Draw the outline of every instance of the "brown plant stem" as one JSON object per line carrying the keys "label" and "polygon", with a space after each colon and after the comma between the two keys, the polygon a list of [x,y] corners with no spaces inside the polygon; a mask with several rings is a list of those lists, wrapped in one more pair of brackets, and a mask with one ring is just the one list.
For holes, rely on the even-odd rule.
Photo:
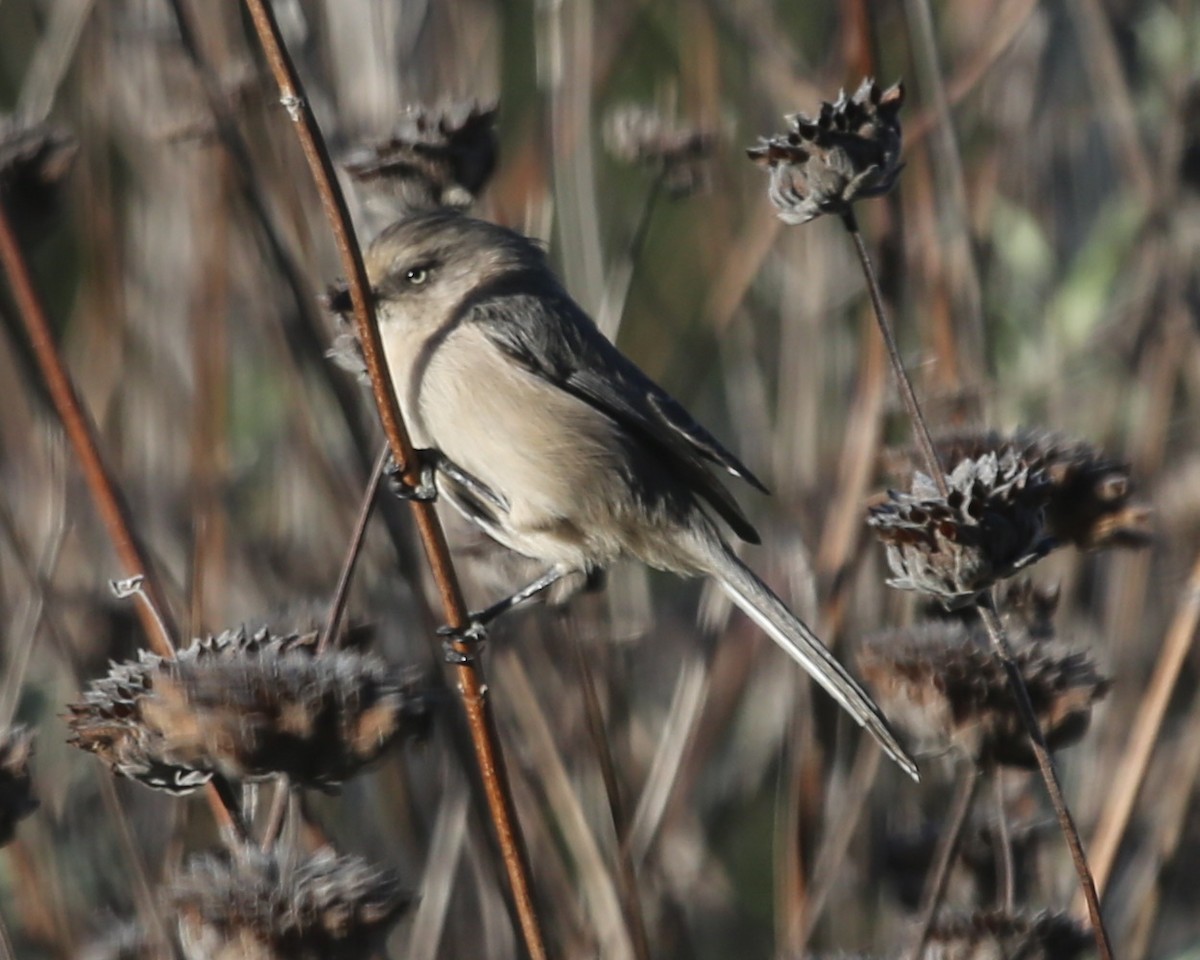
{"label": "brown plant stem", "polygon": [[[406,483],[419,484],[419,465],[401,417],[387,371],[362,256],[328,151],[283,41],[268,0],[245,0],[245,5],[297,135],[332,230],[348,282],[357,331],[386,436]],[[463,661],[456,666],[460,691],[489,808],[507,872],[524,943],[533,960],[543,960],[547,954],[533,898],[527,855],[517,819],[494,721],[473,645],[458,639],[454,644]],[[432,503],[413,501],[412,508],[430,566],[440,593],[448,627],[461,631],[468,625],[468,613],[449,553],[449,548]]]}
{"label": "brown plant stem", "polygon": [[[101,452],[97,431],[85,409],[55,341],[47,315],[4,205],[0,200],[0,259],[41,373],[95,505],[124,570],[130,578],[141,578],[141,590],[147,602],[135,605],[151,648],[160,656],[173,657],[176,632],[165,597],[145,549],[134,532],[131,513]],[[204,791],[214,816],[225,835],[244,840],[245,833],[240,814],[209,782]]]}
{"label": "brown plant stem", "polygon": [[324,627],[316,651],[318,655],[327,651],[333,644],[342,620],[351,580],[364,540],[366,532],[389,456],[389,446],[384,444],[372,469],[362,501],[352,536],[329,609]]}
{"label": "brown plant stem", "polygon": [[[1096,888],[1077,829],[1064,796],[1026,687],[990,596],[986,596],[977,601],[976,608],[1004,668],[1023,723],[1028,733],[1038,765],[1072,858],[1085,900],[1097,945],[1100,960],[1111,960],[1112,954],[1109,938],[1102,917]],[[864,274],[876,316],[925,465],[941,496],[946,497],[949,491],[946,479],[914,391],[903,365],[884,307],[877,279],[854,215],[852,210],[841,218],[853,240]],[[923,947],[933,912],[923,912],[921,936],[911,956],[915,959]],[[936,898],[930,906],[936,911]]]}
{"label": "brown plant stem", "polygon": [[[48,318],[6,211],[0,203],[0,260],[8,277],[11,290],[47,389],[65,430],[89,491],[127,576],[144,575],[148,595],[164,618],[168,617],[168,608],[143,546],[133,532],[132,515],[101,453],[96,429],[85,410],[55,341]],[[138,607],[143,626],[153,651],[163,656],[173,656],[174,624],[166,620],[168,632],[164,633],[150,611]]]}
{"label": "brown plant stem", "polygon": [[859,740],[852,768],[841,791],[844,802],[838,805],[836,816],[823,832],[822,842],[816,856],[812,874],[814,881],[812,892],[807,899],[799,938],[797,956],[806,953],[809,941],[841,878],[841,867],[847,862],[847,854],[861,821],[867,800],[878,775],[882,753],[876,741],[863,735]]}
{"label": "brown plant stem", "polygon": [[636,960],[650,960],[652,955],[632,858],[626,841],[629,835],[629,820],[626,807],[622,797],[615,764],[604,725],[604,718],[596,691],[595,680],[585,648],[585,641],[575,623],[567,622],[564,628],[570,633],[583,695],[586,719],[590,736],[594,746],[609,805],[615,837],[616,872],[631,942]]}
{"label": "brown plant stem", "polygon": [[1129,734],[1129,739],[1111,783],[1113,788],[1096,827],[1092,840],[1093,864],[1096,886],[1101,892],[1106,887],[1120,843],[1128,824],[1165,716],[1170,699],[1195,638],[1200,616],[1200,556],[1198,556],[1183,590],[1179,606],[1167,631],[1153,675],[1148,685]]}
{"label": "brown plant stem", "polygon": [[291,798],[292,788],[290,780],[286,774],[282,774],[274,779],[274,787],[270,806],[260,841],[260,848],[265,852],[270,852],[278,841],[283,831]]}
{"label": "brown plant stem", "polygon": [[951,868],[971,806],[977,793],[981,778],[979,765],[973,761],[962,761],[947,824],[939,839],[923,893],[916,938],[908,955],[909,960],[917,960],[921,957],[939,907],[944,896]]}
{"label": "brown plant stem", "polygon": [[939,286],[944,286],[955,321],[958,365],[967,378],[978,382],[986,373],[986,351],[981,287],[978,266],[973,255],[966,185],[961,155],[943,77],[933,16],[929,0],[904,0],[903,5],[913,67],[923,99],[927,101],[935,118],[927,146],[930,172],[939,188],[931,192],[937,225],[936,240],[945,269],[939,278]]}
{"label": "brown plant stem", "polygon": [[1003,784],[1003,769],[994,766],[991,772],[993,790],[994,814],[996,819],[993,837],[995,849],[997,874],[998,900],[1001,908],[1008,913],[1013,912],[1015,901],[1015,871],[1013,853],[1005,808]]}
{"label": "brown plant stem", "polygon": [[600,306],[596,316],[596,323],[608,338],[616,342],[634,276],[640,261],[658,200],[663,190],[664,174],[660,171],[654,177],[641,209],[633,232],[619,263],[610,269]]}
{"label": "brown plant stem", "polygon": [[1029,735],[1034,755],[1064,836],[1066,840],[1087,906],[1100,960],[1111,960],[1112,952],[1108,933],[1102,917],[1098,895],[1078,831],[1062,791],[1060,782],[1027,690],[998,615],[990,597],[981,598],[976,607],[994,648],[1004,667],[1024,725]]}
{"label": "brown plant stem", "polygon": [[927,473],[936,484],[940,495],[944,497],[948,494],[948,486],[928,428],[911,382],[904,367],[884,305],[877,277],[854,213],[851,209],[841,219],[853,241],[864,275],[879,329],[884,341],[903,403],[912,423],[917,445],[921,453]]}
{"label": "brown plant stem", "polygon": [[0,917],[0,960],[16,960],[16,955],[10,937],[8,933],[7,926],[1,915]]}

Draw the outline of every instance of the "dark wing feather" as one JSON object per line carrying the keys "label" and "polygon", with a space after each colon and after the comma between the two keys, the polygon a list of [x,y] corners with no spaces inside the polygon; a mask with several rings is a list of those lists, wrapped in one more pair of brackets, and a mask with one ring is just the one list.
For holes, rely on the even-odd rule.
{"label": "dark wing feather", "polygon": [[515,362],[606,414],[633,434],[645,438],[656,451],[668,455],[673,471],[709,502],[740,538],[752,543],[760,543],[758,535],[728,490],[705,467],[715,464],[766,493],[766,488],[747,468],[680,405],[611,344],[573,301],[563,293],[532,295],[514,292],[495,299],[478,301],[470,307],[467,319],[477,321],[499,348]]}

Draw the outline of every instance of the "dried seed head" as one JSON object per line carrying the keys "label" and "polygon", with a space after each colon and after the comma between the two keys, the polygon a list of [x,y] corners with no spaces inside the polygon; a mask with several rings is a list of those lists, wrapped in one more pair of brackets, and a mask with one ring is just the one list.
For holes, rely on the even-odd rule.
{"label": "dried seed head", "polygon": [[792,127],[783,134],[761,139],[759,146],[747,150],[750,158],[769,169],[769,195],[784,223],[801,224],[823,214],[847,215],[856,200],[882,195],[892,188],[903,165],[899,161],[902,141],[899,111],[904,99],[904,86],[898,82],[884,91],[869,77],[849,99],[843,90],[835,103],[823,102],[816,119],[799,113],[790,118]]}
{"label": "dried seed head", "polygon": [[171,905],[178,911],[180,939],[184,955],[191,960],[355,960],[367,957],[412,900],[391,872],[376,868],[355,857],[339,857],[327,848],[291,867],[250,849],[232,863],[212,857],[197,858],[169,890]]}
{"label": "dried seed head", "polygon": [[708,186],[708,171],[704,162],[711,157],[716,143],[716,137],[712,132],[671,121],[658,111],[636,105],[626,105],[615,109],[609,115],[604,126],[604,139],[609,152],[621,162],[646,166],[658,172],[666,189],[674,196],[685,196]]}
{"label": "dried seed head", "polygon": [[415,682],[398,680],[376,656],[344,650],[315,654],[314,636],[273,636],[264,630],[252,635],[240,630],[201,640],[169,660],[142,651],[137,662],[114,665],[107,676],[93,683],[82,701],[70,706],[71,743],[100,756],[117,773],[174,793],[190,792],[219,772],[234,779],[255,779],[283,773],[302,785],[324,787],[338,784],[375,758],[395,736],[423,736],[431,718],[430,700]]}
{"label": "dried seed head", "polygon": [[1086,951],[1094,942],[1091,933],[1069,914],[1044,911],[1032,916],[991,911],[961,916],[943,916],[934,922],[921,960],[993,960],[998,957],[1015,958],[1022,960],[1072,960]]}
{"label": "dried seed head", "polygon": [[37,809],[38,803],[34,796],[30,763],[34,749],[34,734],[23,726],[14,726],[0,733],[0,847],[12,841],[18,822]]}
{"label": "dried seed head", "polygon": [[0,117],[0,195],[12,220],[21,232],[36,235],[54,215],[58,197],[58,187],[70,169],[78,148],[76,139],[64,131],[45,124],[27,125],[12,117]]}
{"label": "dried seed head", "polygon": [[1044,530],[1044,507],[1049,485],[1012,447],[999,452],[989,452],[976,459],[962,459],[948,477],[949,495],[942,498],[930,478],[915,474],[910,494],[889,491],[887,500],[869,509],[869,523],[886,546],[889,565],[896,577],[888,582],[894,587],[920,591],[938,599],[949,608],[964,606],[997,582],[1044,556],[1052,545]]}
{"label": "dried seed head", "polygon": [[496,165],[498,147],[494,127],[497,109],[494,105],[484,106],[472,101],[450,103],[432,108],[416,106],[408,109],[391,135],[382,141],[364,146],[353,154],[344,165],[351,177],[398,201],[403,212],[447,206],[465,208],[471,205],[491,177]]}
{"label": "dried seed head", "polygon": [[[944,468],[951,471],[963,459],[975,459],[986,453],[1015,449],[1032,470],[1043,474],[1049,486],[1046,508],[1047,533],[1060,543],[1070,543],[1081,549],[1146,546],[1149,542],[1150,509],[1133,502],[1129,465],[1109,457],[1090,444],[1036,429],[1020,429],[1009,435],[991,431],[947,435],[934,443]],[[885,459],[890,470],[903,483],[915,470],[916,454],[914,450],[895,451]]]}
{"label": "dried seed head", "polygon": [[[1033,768],[1035,761],[1003,665],[991,649],[985,634],[953,622],[936,622],[909,629],[876,634],[865,642],[857,657],[860,674],[875,694],[884,712],[927,751],[957,750],[979,762]],[[1059,749],[1081,740],[1090,722],[1092,705],[1107,693],[1111,682],[1100,674],[1088,654],[1069,650],[1058,644],[1032,641],[1027,635],[1012,637],[1014,654],[1049,749]]]}

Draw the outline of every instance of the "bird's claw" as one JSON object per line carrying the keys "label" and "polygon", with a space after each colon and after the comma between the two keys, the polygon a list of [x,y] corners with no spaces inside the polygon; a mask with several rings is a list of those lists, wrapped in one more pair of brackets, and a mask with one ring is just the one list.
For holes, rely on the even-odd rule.
{"label": "bird's claw", "polygon": [[[472,616],[464,627],[457,628],[446,626],[438,628],[437,633],[442,639],[443,652],[445,660],[448,664],[459,666],[471,665],[475,663],[475,653],[486,639],[487,633],[484,623]],[[463,652],[459,647],[467,647],[472,652]]]}
{"label": "bird's claw", "polygon": [[418,481],[415,485],[408,482],[394,461],[390,466],[387,473],[389,488],[394,496],[402,500],[424,502],[434,502],[438,496],[436,480],[437,461],[432,450],[416,450],[418,473]]}

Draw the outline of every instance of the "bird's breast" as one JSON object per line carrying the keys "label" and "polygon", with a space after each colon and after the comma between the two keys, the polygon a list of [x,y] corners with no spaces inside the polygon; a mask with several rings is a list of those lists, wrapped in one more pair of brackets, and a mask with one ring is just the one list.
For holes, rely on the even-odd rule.
{"label": "bird's breast", "polygon": [[618,426],[603,413],[518,364],[500,351],[476,325],[462,325],[416,353],[391,349],[387,352],[405,415],[410,421],[415,443],[436,448],[508,501],[512,525],[524,527],[551,526],[592,513],[610,511],[622,495],[621,476],[627,473],[629,451]]}

